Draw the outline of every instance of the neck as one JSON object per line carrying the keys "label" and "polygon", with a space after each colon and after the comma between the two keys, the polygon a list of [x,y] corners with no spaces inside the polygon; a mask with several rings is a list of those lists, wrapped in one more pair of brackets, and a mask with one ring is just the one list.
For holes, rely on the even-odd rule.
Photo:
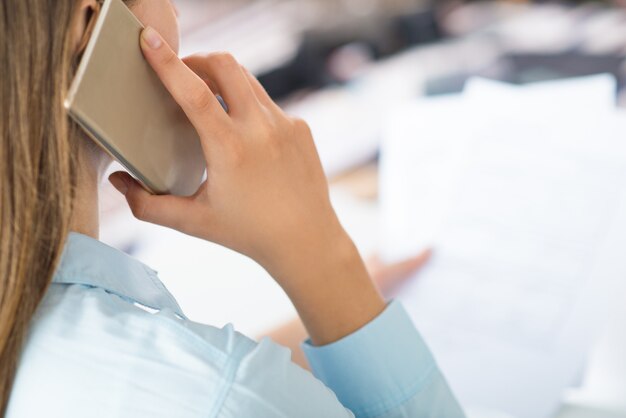
{"label": "neck", "polygon": [[70,225],[70,230],[76,232],[98,239],[99,237],[99,195],[98,191],[100,182],[108,164],[108,157],[104,155],[100,150],[95,150],[88,144],[83,144],[79,153],[78,172],[77,186],[73,212]]}

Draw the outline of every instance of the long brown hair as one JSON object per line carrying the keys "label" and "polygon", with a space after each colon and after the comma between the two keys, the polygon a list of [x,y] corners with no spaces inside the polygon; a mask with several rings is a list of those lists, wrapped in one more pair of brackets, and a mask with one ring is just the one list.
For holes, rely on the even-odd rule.
{"label": "long brown hair", "polygon": [[68,119],[63,109],[62,103],[75,67],[72,31],[80,2],[76,0],[3,0],[0,4],[0,417],[5,414],[23,342],[30,322],[49,285],[60,258],[69,229],[75,186],[78,141],[78,130]]}

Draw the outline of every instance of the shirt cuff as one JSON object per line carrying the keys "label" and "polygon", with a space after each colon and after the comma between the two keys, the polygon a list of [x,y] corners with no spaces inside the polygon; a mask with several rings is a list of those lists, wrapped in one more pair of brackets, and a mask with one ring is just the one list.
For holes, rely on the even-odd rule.
{"label": "shirt cuff", "polygon": [[342,404],[358,416],[375,416],[398,407],[409,400],[429,382],[431,373],[437,370],[433,357],[401,304],[394,301],[377,317],[358,331],[334,343],[325,346],[315,347],[308,341],[303,344],[303,349],[315,376],[333,390]]}

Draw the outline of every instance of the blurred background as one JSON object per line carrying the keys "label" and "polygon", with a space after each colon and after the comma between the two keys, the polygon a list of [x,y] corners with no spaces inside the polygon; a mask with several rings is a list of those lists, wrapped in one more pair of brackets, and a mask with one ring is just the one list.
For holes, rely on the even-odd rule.
{"label": "blurred background", "polygon": [[[621,112],[626,100],[626,2],[592,1],[579,2],[372,0],[174,0],[180,14],[183,56],[198,52],[228,51],[252,71],[283,109],[307,120],[312,128],[339,217],[365,257],[378,254],[390,263],[432,246],[435,256],[426,270],[416,274],[399,295],[424,334],[456,393],[472,416],[528,418],[559,417],[626,417],[626,220],[626,198],[626,119]],[[121,197],[109,184],[102,184],[102,240],[128,252],[155,268],[191,320],[221,326],[231,322],[242,333],[259,336],[294,317],[296,312],[280,288],[251,260],[218,246],[134,220]]]}

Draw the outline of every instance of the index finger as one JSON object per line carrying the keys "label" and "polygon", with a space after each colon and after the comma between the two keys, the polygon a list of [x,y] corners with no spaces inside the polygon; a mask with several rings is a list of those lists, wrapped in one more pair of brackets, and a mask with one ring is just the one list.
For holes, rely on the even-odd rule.
{"label": "index finger", "polygon": [[157,31],[148,26],[141,34],[141,45],[145,57],[174,99],[181,107],[202,138],[210,135],[217,124],[229,123],[229,118],[215,96],[203,80],[199,77],[179,59],[175,52],[170,48]]}

